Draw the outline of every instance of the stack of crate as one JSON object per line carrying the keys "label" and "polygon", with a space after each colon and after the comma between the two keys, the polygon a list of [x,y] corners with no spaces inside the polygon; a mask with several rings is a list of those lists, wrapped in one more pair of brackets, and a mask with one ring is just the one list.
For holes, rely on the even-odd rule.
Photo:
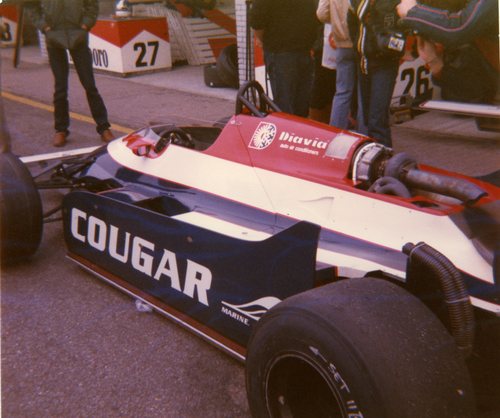
{"label": "stack of crate", "polygon": [[169,32],[169,40],[171,48],[172,61],[173,63],[181,61],[189,60],[189,56],[193,54],[187,41],[186,42],[188,36],[185,27],[182,23],[182,16],[178,11],[165,7],[163,4],[157,3],[151,4],[141,4],[133,5],[132,10],[133,16],[142,16],[165,17],[167,20],[167,24]]}
{"label": "stack of crate", "polygon": [[235,12],[234,7],[226,7],[222,6],[212,10],[204,11],[204,17],[185,17],[178,11],[161,3],[141,4],[133,5],[132,11],[134,16],[165,16],[168,24],[172,55],[172,62],[186,61],[191,65],[201,65],[214,63],[220,50],[225,46],[236,42],[236,35]]}

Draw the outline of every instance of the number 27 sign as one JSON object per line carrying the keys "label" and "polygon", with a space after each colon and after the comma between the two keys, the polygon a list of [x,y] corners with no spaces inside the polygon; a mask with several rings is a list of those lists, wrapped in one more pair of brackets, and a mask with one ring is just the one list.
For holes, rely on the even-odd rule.
{"label": "number 27 sign", "polygon": [[171,53],[166,18],[128,18],[126,19],[106,19],[98,20],[90,34],[89,46],[92,52],[94,68],[124,75],[154,70],[162,70],[171,68]]}

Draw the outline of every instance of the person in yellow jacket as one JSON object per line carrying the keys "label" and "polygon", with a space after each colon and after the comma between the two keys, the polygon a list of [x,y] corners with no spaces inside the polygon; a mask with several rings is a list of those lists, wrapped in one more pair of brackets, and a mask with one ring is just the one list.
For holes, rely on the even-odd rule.
{"label": "person in yellow jacket", "polygon": [[397,26],[398,17],[396,11],[397,0],[351,0],[347,20],[350,34],[357,51],[357,58],[360,70],[359,77],[360,99],[358,104],[361,108],[363,119],[361,132],[388,147],[392,147],[392,142],[389,113],[394,88],[398,73],[400,60],[403,56],[405,47],[405,35]]}

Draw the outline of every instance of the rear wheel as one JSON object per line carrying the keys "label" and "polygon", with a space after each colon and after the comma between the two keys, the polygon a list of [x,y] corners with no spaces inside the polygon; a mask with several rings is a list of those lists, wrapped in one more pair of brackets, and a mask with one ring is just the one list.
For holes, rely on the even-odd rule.
{"label": "rear wheel", "polygon": [[34,254],[38,248],[42,237],[43,219],[41,199],[30,173],[23,163],[14,155],[10,153],[0,153],[0,203],[1,213],[0,260],[2,265],[12,264],[26,259]]}
{"label": "rear wheel", "polygon": [[394,418],[409,417],[474,417],[474,401],[467,370],[451,336],[429,310],[417,299],[399,287],[378,279],[365,278],[347,280],[315,289],[289,298],[272,309],[256,325],[248,346],[246,369],[247,392],[252,415],[256,417],[374,417]]}
{"label": "rear wheel", "polygon": [[234,88],[239,88],[238,61],[237,44],[232,44],[223,48],[216,62],[216,67],[218,75],[225,85]]}

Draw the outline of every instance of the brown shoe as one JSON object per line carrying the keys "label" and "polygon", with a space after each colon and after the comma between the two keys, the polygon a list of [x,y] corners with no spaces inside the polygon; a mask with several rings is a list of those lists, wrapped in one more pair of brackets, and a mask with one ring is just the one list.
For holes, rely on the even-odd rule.
{"label": "brown shoe", "polygon": [[67,136],[68,136],[66,132],[56,132],[53,139],[53,146],[57,147],[61,147],[65,145]]}
{"label": "brown shoe", "polygon": [[101,134],[101,138],[103,142],[107,143],[111,142],[115,138],[113,134],[110,129],[105,129]]}

